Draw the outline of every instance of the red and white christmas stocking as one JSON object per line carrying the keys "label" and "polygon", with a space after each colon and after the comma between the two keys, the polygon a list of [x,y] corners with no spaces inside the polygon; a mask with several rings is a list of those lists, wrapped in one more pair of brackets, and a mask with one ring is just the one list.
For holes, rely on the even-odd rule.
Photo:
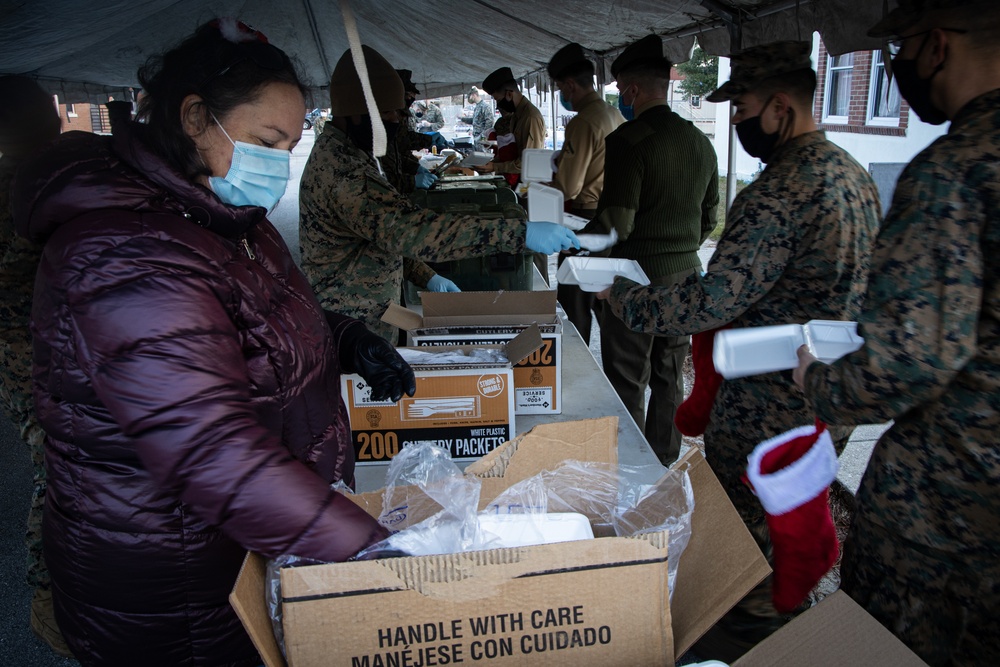
{"label": "red and white christmas stocking", "polygon": [[749,456],[747,478],[764,508],[774,552],[773,602],[777,612],[786,613],[796,609],[837,560],[839,545],[828,502],[828,490],[836,475],[838,463],[832,440],[824,424],[817,420],[816,425],[797,428],[759,444]]}
{"label": "red and white christmas stocking", "polygon": [[678,406],[674,421],[679,431],[685,436],[699,436],[704,433],[709,422],[712,408],[719,388],[723,380],[722,376],[714,368],[713,353],[715,333],[728,327],[720,328],[697,333],[692,336],[691,346],[692,360],[695,373],[694,383],[691,394]]}

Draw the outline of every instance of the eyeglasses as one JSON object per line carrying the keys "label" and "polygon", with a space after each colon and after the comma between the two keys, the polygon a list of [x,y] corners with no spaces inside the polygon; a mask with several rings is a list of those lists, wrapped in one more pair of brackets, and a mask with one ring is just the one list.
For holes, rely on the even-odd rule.
{"label": "eyeglasses", "polygon": [[890,54],[894,56],[899,53],[905,40],[925,35],[937,30],[962,34],[969,32],[967,29],[940,28],[932,28],[927,30],[891,39],[886,41],[887,48]]}

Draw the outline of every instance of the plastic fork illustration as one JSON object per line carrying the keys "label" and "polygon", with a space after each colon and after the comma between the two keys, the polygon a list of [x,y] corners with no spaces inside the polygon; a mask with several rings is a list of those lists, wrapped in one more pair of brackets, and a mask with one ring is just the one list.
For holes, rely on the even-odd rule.
{"label": "plastic fork illustration", "polygon": [[407,405],[406,414],[408,418],[425,418],[433,415],[450,413],[452,414],[471,413],[475,412],[475,397],[460,398],[416,399]]}

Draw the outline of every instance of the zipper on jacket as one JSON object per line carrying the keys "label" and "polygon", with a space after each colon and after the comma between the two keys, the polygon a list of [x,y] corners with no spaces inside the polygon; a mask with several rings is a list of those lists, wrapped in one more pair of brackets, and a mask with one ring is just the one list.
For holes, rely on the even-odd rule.
{"label": "zipper on jacket", "polygon": [[241,239],[242,244],[249,259],[253,260],[257,259],[251,248],[248,242],[246,235],[244,235]]}

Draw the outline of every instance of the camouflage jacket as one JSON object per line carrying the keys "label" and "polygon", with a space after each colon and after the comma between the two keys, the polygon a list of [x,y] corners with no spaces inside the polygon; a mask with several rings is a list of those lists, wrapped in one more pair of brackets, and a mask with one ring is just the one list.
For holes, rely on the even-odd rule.
{"label": "camouflage jacket", "polygon": [[29,324],[35,276],[41,256],[42,247],[16,234],[10,212],[10,189],[15,169],[9,160],[0,158],[0,344],[26,349],[27,355],[25,362],[30,371],[30,339]]}
{"label": "camouflage jacket", "polygon": [[435,132],[440,130],[445,124],[442,112],[439,107],[434,104],[428,103],[426,110],[422,116],[416,118],[416,129],[420,132]]}
{"label": "camouflage jacket", "polygon": [[[872,246],[879,226],[880,208],[876,186],[865,170],[842,149],[826,139],[822,132],[812,132],[794,139],[777,149],[765,171],[738,195],[727,218],[726,227],[704,276],[696,274],[674,285],[643,287],[621,278],[616,280],[608,304],[632,329],[671,335],[691,334],[724,326],[747,327],[806,322],[812,319],[854,320],[861,308]],[[814,418],[799,390],[791,384],[790,371],[724,381],[716,397],[711,420],[705,434],[706,455],[745,519],[763,518],[759,503],[740,481],[748,455],[757,443],[795,427],[811,424]],[[842,429],[832,432],[835,439],[845,439],[849,432]]]}
{"label": "camouflage jacket", "polygon": [[858,321],[866,346],[829,366],[814,364],[806,374],[807,397],[821,418],[833,420],[847,418],[869,422],[896,419],[877,444],[859,491],[859,513],[913,543],[948,552],[997,553],[1000,544],[1000,299],[997,259],[1000,254],[1000,89],[969,102],[953,121],[948,132],[913,159],[899,178],[891,208],[877,240],[864,310]]}
{"label": "camouflage jacket", "polygon": [[480,100],[476,105],[473,112],[472,125],[472,138],[474,142],[478,142],[485,141],[494,123],[494,114],[489,104],[484,100]]}
{"label": "camouflage jacket", "polygon": [[394,188],[380,175],[372,158],[354,146],[342,131],[328,124],[323,134],[318,138],[306,165],[300,186],[300,240],[303,269],[325,309],[360,318],[374,331],[391,341],[395,340],[395,328],[379,321],[389,303],[399,303],[404,257],[428,261],[442,261],[499,253],[519,253],[525,250],[525,228],[523,220],[511,218],[488,219],[456,214],[440,214],[416,206]]}

